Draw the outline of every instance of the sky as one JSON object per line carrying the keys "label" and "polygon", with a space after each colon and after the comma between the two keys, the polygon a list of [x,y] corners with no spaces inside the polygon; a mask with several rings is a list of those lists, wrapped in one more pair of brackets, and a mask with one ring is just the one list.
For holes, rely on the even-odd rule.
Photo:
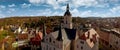
{"label": "sky", "polygon": [[63,16],[66,10],[66,4],[68,4],[69,2],[70,11],[73,17],[119,17],[120,15],[120,0],[0,0],[0,18],[10,17],[17,16]]}

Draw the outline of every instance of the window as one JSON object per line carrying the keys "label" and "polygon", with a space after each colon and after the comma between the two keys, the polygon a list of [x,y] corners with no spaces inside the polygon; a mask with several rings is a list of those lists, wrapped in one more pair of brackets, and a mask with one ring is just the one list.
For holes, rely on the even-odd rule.
{"label": "window", "polygon": [[78,44],[77,47],[78,48],[79,48]]}
{"label": "window", "polygon": [[118,41],[116,41],[116,44],[118,44]]}
{"label": "window", "polygon": [[82,44],[84,44],[84,42],[82,41],[79,42]]}
{"label": "window", "polygon": [[51,50],[51,47],[49,47],[49,50]]}
{"label": "window", "polygon": [[55,43],[55,41],[52,42]]}
{"label": "window", "polygon": [[47,50],[48,50],[48,44],[47,46]]}
{"label": "window", "polygon": [[55,48],[53,49],[55,50]]}
{"label": "window", "polygon": [[66,23],[67,25],[67,20]]}
{"label": "window", "polygon": [[48,39],[45,40],[48,42]]}
{"label": "window", "polygon": [[49,38],[49,42],[51,42],[51,38]]}
{"label": "window", "polygon": [[112,48],[112,45],[110,45],[110,48]]}
{"label": "window", "polygon": [[82,49],[83,49],[82,45],[81,48]]}

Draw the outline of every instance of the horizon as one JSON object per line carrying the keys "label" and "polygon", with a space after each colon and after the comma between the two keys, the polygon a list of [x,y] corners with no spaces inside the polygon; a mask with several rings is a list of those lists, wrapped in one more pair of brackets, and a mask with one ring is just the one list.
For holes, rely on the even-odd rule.
{"label": "horizon", "polygon": [[[44,16],[40,15],[42,16],[38,15],[40,16],[8,16],[0,17],[0,19],[5,18],[12,18],[16,17],[14,18],[19,17],[17,18],[22,17],[24,18],[25,17],[52,17],[57,16],[55,17],[60,16],[64,16],[62,15],[58,15],[48,16]],[[120,18],[120,16],[110,16],[106,17],[98,16],[88,16],[84,17],[80,16],[73,16],[71,17],[75,17],[86,18]]]}
{"label": "horizon", "polygon": [[88,0],[90,1],[86,0],[75,0],[77,1],[72,0],[68,1],[70,0],[0,0],[0,18],[6,18],[8,17],[21,16],[19,17],[24,16],[63,16],[66,10],[66,4],[69,3],[70,11],[72,15],[72,17],[83,17],[81,18],[88,17],[101,17],[103,18],[106,17],[104,18],[109,17],[120,17],[120,0],[105,0],[107,1],[101,0]]}

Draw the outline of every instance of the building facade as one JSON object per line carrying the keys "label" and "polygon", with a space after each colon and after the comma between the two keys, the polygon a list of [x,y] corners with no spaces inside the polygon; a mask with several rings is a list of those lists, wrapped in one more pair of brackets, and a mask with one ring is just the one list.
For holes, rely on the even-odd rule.
{"label": "building facade", "polygon": [[120,49],[119,45],[120,47],[120,42],[119,44],[120,40],[120,32],[115,29],[107,29],[103,28],[105,29],[101,29],[100,40],[100,41],[102,44],[103,45],[111,50],[119,50]]}
{"label": "building facade", "polygon": [[111,30],[110,36],[109,39],[110,48],[114,48],[115,50],[119,50],[120,48],[120,42],[119,44],[120,40],[120,32],[117,32],[117,30]]}

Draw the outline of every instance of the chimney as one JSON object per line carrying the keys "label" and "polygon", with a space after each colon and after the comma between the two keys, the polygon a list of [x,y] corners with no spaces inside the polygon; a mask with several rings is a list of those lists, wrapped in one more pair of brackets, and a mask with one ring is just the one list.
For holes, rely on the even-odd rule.
{"label": "chimney", "polygon": [[60,41],[64,40],[62,38],[62,27],[60,23],[59,30],[57,40]]}

